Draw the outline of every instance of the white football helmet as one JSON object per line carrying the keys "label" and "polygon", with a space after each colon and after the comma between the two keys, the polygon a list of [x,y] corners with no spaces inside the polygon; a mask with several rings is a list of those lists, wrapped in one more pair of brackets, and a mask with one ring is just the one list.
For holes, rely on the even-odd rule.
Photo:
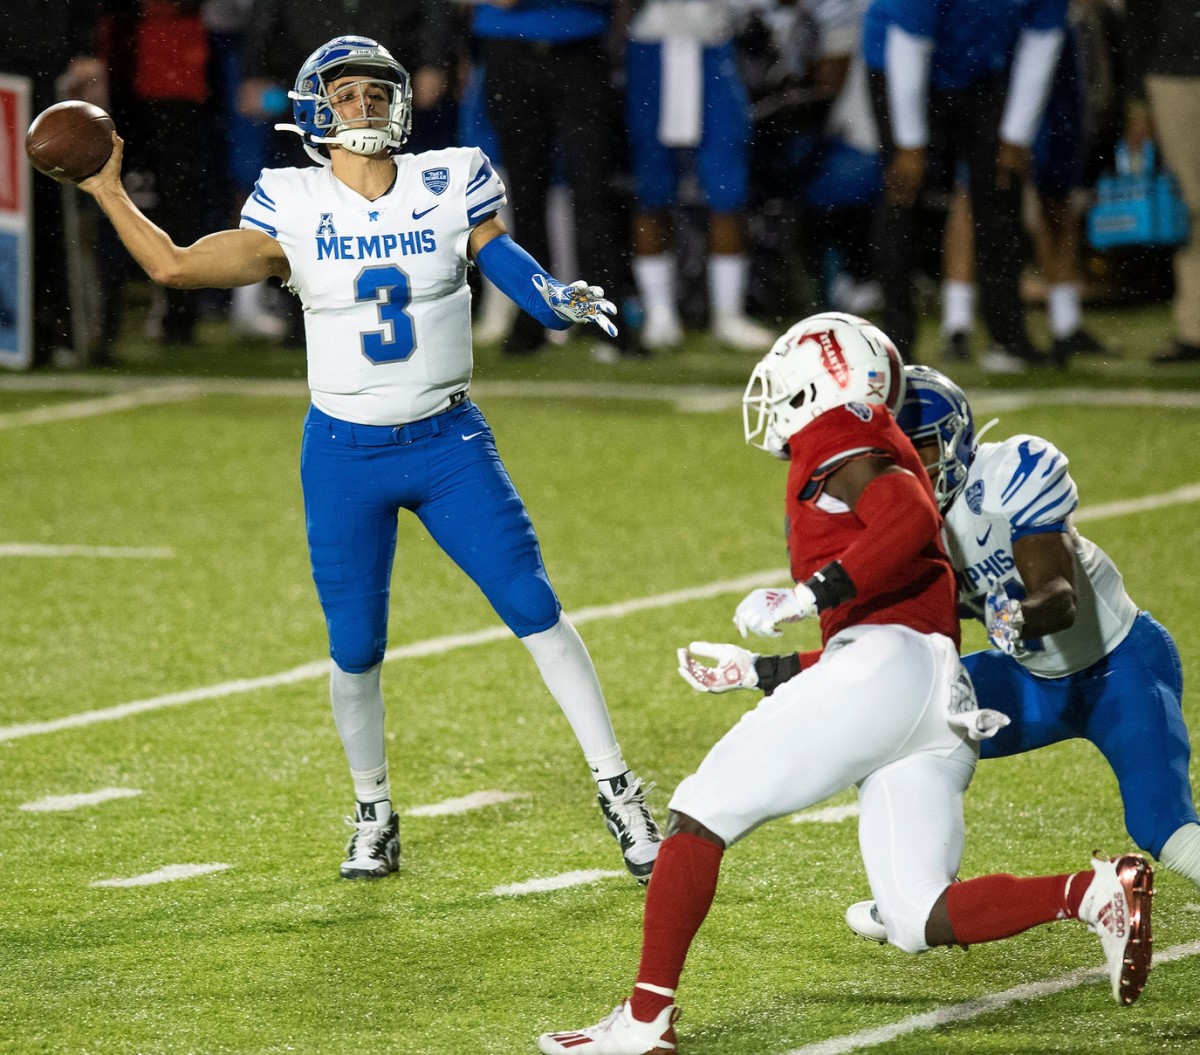
{"label": "white football helmet", "polygon": [[790,456],[788,441],[805,425],[829,409],[853,403],[885,406],[895,415],[904,401],[905,377],[902,361],[892,341],[868,320],[841,312],[825,312],[808,317],[790,328],[754,368],[742,400],[745,441],[786,461]]}

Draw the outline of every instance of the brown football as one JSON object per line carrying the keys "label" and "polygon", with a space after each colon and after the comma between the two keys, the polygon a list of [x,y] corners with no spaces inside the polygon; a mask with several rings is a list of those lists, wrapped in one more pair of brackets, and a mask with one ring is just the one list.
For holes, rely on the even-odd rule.
{"label": "brown football", "polygon": [[112,152],[111,135],[115,126],[110,116],[101,108],[83,101],[68,100],[49,107],[36,117],[29,129],[25,141],[26,154],[35,169],[55,179],[78,182],[98,172],[108,160]]}

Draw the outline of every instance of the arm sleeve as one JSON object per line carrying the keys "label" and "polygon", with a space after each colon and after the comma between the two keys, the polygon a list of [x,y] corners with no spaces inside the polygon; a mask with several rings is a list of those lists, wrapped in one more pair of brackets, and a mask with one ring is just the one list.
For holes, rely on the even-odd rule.
{"label": "arm sleeve", "polygon": [[1029,148],[1036,136],[1049,94],[1064,38],[1063,29],[1053,29],[1044,31],[1024,29],[1018,38],[1000,130],[1002,141]]}
{"label": "arm sleeve", "polygon": [[868,594],[891,582],[895,575],[937,538],[941,524],[941,518],[932,499],[916,478],[907,472],[889,472],[876,477],[864,489],[853,511],[866,529],[842,555],[839,562],[859,595]]}
{"label": "arm sleeve", "polygon": [[505,234],[492,239],[475,254],[475,260],[482,273],[507,296],[546,327],[558,330],[568,329],[572,323],[556,314],[545,301],[533,283],[534,274],[550,275],[529,254]]}
{"label": "arm sleeve", "polygon": [[934,44],[932,39],[914,35],[894,25],[888,28],[885,43],[885,62],[888,102],[894,140],[897,147],[908,149],[925,147],[928,143],[928,97],[931,60]]}

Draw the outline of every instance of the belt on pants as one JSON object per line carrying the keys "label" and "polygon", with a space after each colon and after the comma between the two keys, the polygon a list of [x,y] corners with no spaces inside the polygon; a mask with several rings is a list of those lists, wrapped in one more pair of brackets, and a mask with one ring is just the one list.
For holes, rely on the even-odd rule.
{"label": "belt on pants", "polygon": [[450,397],[450,406],[445,410],[426,418],[400,425],[370,425],[348,422],[325,415],[313,406],[312,411],[329,420],[334,439],[343,439],[353,446],[406,446],[426,437],[438,435],[452,428],[455,420],[472,406],[468,399],[468,394],[464,389]]}

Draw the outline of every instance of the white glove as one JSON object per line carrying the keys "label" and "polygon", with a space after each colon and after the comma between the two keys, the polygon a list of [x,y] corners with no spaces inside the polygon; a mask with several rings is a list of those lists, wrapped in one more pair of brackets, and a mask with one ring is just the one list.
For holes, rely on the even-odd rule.
{"label": "white glove", "polygon": [[985,599],[985,625],[990,643],[996,648],[1007,655],[1014,656],[1022,655],[1025,651],[1021,643],[1021,637],[1024,624],[1024,618],[1020,602],[1008,597],[1007,590],[1003,582],[996,580],[991,583]]}
{"label": "white glove", "polygon": [[977,741],[991,738],[1001,729],[1010,724],[1010,718],[1001,712],[984,708],[949,714],[947,720],[949,724],[965,730],[971,739]]}
{"label": "white glove", "polygon": [[607,317],[616,314],[617,308],[613,302],[604,298],[604,291],[602,287],[588,284],[582,279],[568,285],[540,273],[535,273],[532,280],[535,286],[547,304],[560,318],[575,323],[593,322],[611,337],[617,337],[617,326]]}
{"label": "white glove", "polygon": [[[695,689],[702,692],[721,693],[743,688],[755,688],[758,684],[758,676],[754,664],[758,656],[737,645],[720,643],[692,642],[687,649],[681,648],[677,650],[680,675]],[[713,657],[716,661],[716,666],[707,666],[698,661],[696,653]]]}
{"label": "white glove", "polygon": [[736,608],[733,621],[744,639],[750,631],[760,636],[777,637],[782,633],[775,627],[780,623],[800,621],[817,614],[817,601],[811,590],[801,582],[791,589],[757,589],[748,594]]}

